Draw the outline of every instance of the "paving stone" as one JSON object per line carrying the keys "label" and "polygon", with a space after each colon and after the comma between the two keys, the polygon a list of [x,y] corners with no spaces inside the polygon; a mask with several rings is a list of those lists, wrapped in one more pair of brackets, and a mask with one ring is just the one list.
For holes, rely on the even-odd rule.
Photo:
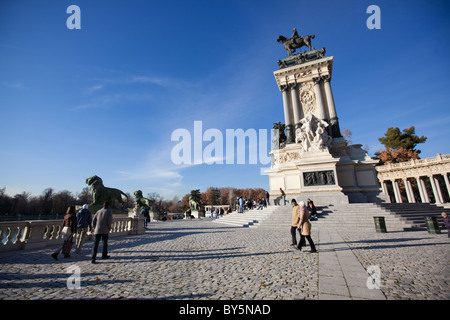
{"label": "paving stone", "polygon": [[[59,246],[21,251],[0,253],[0,299],[18,300],[39,299],[186,299],[204,300],[277,299],[289,300],[300,299],[448,299],[450,295],[449,248],[450,240],[444,235],[431,236],[424,232],[385,233],[335,230],[313,228],[312,237],[319,251],[318,255],[300,252],[289,246],[291,241],[289,230],[281,233],[279,229],[261,228],[239,228],[213,223],[209,220],[196,219],[151,223],[145,234],[110,239],[109,244],[111,258],[107,260],[98,259],[95,265],[90,264],[89,254],[93,242],[86,242],[84,252],[79,255],[73,253],[70,258],[54,261],[49,255]],[[366,269],[372,265],[378,265],[381,270],[381,290],[369,290],[365,285],[368,276]],[[68,290],[66,281],[72,274],[67,272],[67,267],[77,265],[81,270],[81,289]]]}

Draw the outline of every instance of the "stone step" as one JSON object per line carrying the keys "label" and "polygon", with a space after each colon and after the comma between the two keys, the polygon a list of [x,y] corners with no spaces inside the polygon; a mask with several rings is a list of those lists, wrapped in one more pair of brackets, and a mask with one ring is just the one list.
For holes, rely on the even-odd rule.
{"label": "stone step", "polygon": [[233,212],[227,215],[220,216],[212,221],[212,222],[225,225],[240,227],[247,227],[252,226],[269,217],[277,208],[265,208],[262,210],[258,210],[254,209],[252,210],[246,211],[242,213]]}
{"label": "stone step", "polygon": [[[318,212],[318,220],[311,221],[312,225],[321,228],[333,228],[335,229],[348,228],[375,230],[375,223],[373,218],[377,216],[381,216],[385,218],[387,231],[416,230],[426,230],[425,216],[429,216],[436,217],[441,226],[442,224],[441,212],[450,209],[428,204],[395,204],[353,203],[351,204],[342,204],[326,206],[317,206]],[[243,214],[239,214],[235,212],[214,221],[216,223],[221,223],[236,226],[256,228],[289,229],[291,224],[292,205],[284,206],[269,206],[263,210],[253,211],[255,210],[247,211]]]}
{"label": "stone step", "polygon": [[[374,216],[385,216],[386,228],[391,231],[408,229],[414,227],[406,221],[401,220],[389,211],[369,203],[362,204],[342,204],[330,206],[318,206],[318,220],[311,221],[312,226],[338,229],[343,228],[350,228],[375,230]],[[259,228],[267,228],[286,229],[290,228],[291,222],[292,207],[285,206],[284,208],[280,208],[260,224],[253,226]]]}

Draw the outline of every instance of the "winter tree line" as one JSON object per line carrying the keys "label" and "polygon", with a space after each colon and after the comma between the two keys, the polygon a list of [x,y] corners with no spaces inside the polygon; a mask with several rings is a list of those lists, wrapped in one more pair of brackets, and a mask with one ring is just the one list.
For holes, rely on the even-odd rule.
{"label": "winter tree line", "polygon": [[[89,187],[85,187],[81,192],[75,194],[69,191],[65,190],[57,192],[52,188],[48,188],[43,191],[41,195],[35,196],[28,192],[24,192],[11,196],[6,193],[6,187],[0,189],[0,216],[8,216],[13,217],[21,215],[32,216],[48,216],[57,214],[61,219],[70,205],[80,205],[93,203],[92,195]],[[233,205],[237,197],[242,197],[248,199],[256,199],[265,197],[266,191],[260,188],[252,189],[254,188],[238,189],[230,187],[220,188],[210,187],[204,192],[200,194],[200,203],[203,205]],[[154,191],[153,193],[148,193],[145,197],[154,201],[153,208],[153,212],[163,212],[182,213],[186,211],[189,206],[189,193],[180,199],[177,195],[171,200],[165,199]],[[127,192],[128,200],[125,205],[126,208],[134,208],[135,205],[134,196]]]}

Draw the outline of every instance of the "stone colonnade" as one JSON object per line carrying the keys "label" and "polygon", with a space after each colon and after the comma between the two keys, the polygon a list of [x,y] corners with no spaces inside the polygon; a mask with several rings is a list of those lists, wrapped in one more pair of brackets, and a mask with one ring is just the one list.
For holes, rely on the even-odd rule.
{"label": "stone colonnade", "polygon": [[450,154],[445,155],[437,154],[437,156],[429,158],[393,164],[387,164],[382,166],[376,167],[378,174],[378,178],[384,193],[390,197],[392,202],[401,203],[405,202],[412,203],[420,202],[441,204],[446,202],[450,202],[450,180],[448,175],[450,172]]}
{"label": "stone colonnade", "polygon": [[312,112],[318,119],[326,121],[329,125],[329,133],[332,138],[341,137],[335,105],[330,83],[331,77],[332,57],[328,57],[320,60],[283,69],[274,72],[279,88],[282,93],[285,120],[287,144],[295,143],[295,130],[301,126],[300,121],[305,117],[307,113]]}

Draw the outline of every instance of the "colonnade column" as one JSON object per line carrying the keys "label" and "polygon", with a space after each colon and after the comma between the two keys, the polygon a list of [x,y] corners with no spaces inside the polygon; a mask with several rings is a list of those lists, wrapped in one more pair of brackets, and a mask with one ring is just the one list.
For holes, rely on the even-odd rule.
{"label": "colonnade column", "polygon": [[442,202],[442,196],[440,192],[440,189],[439,184],[437,180],[434,176],[435,175],[429,175],[430,183],[432,188],[433,194],[435,198],[435,202],[441,204]]}
{"label": "colonnade column", "polygon": [[322,77],[322,78],[324,82],[324,86],[326,98],[328,109],[328,114],[330,118],[330,124],[332,136],[333,138],[338,137],[342,137],[339,126],[338,118],[337,115],[332,92],[330,83],[331,79],[331,75],[327,75]]}
{"label": "colonnade column", "polygon": [[443,173],[444,180],[445,182],[448,195],[450,198],[450,183],[447,173],[445,173],[444,175]]}
{"label": "colonnade column", "polygon": [[403,180],[405,187],[406,192],[408,201],[409,203],[413,203],[417,202],[415,200],[414,193],[412,189],[411,182],[407,179],[409,178],[403,178]]}
{"label": "colonnade column", "polygon": [[401,196],[400,190],[397,181],[394,179],[390,181],[392,181],[392,183],[394,192],[396,203],[401,203],[403,202]]}
{"label": "colonnade column", "polygon": [[382,191],[385,195],[389,196],[388,189],[385,181],[382,181],[381,185],[382,189]]}
{"label": "colonnade column", "polygon": [[424,184],[423,180],[419,177],[416,177],[416,179],[422,203],[428,203],[430,202],[427,191]]}
{"label": "colonnade column", "polygon": [[279,87],[282,92],[285,120],[286,132],[286,142],[287,144],[294,143],[294,136],[292,120],[291,107],[290,107],[288,91],[287,90],[288,86],[287,85],[283,85]]}

